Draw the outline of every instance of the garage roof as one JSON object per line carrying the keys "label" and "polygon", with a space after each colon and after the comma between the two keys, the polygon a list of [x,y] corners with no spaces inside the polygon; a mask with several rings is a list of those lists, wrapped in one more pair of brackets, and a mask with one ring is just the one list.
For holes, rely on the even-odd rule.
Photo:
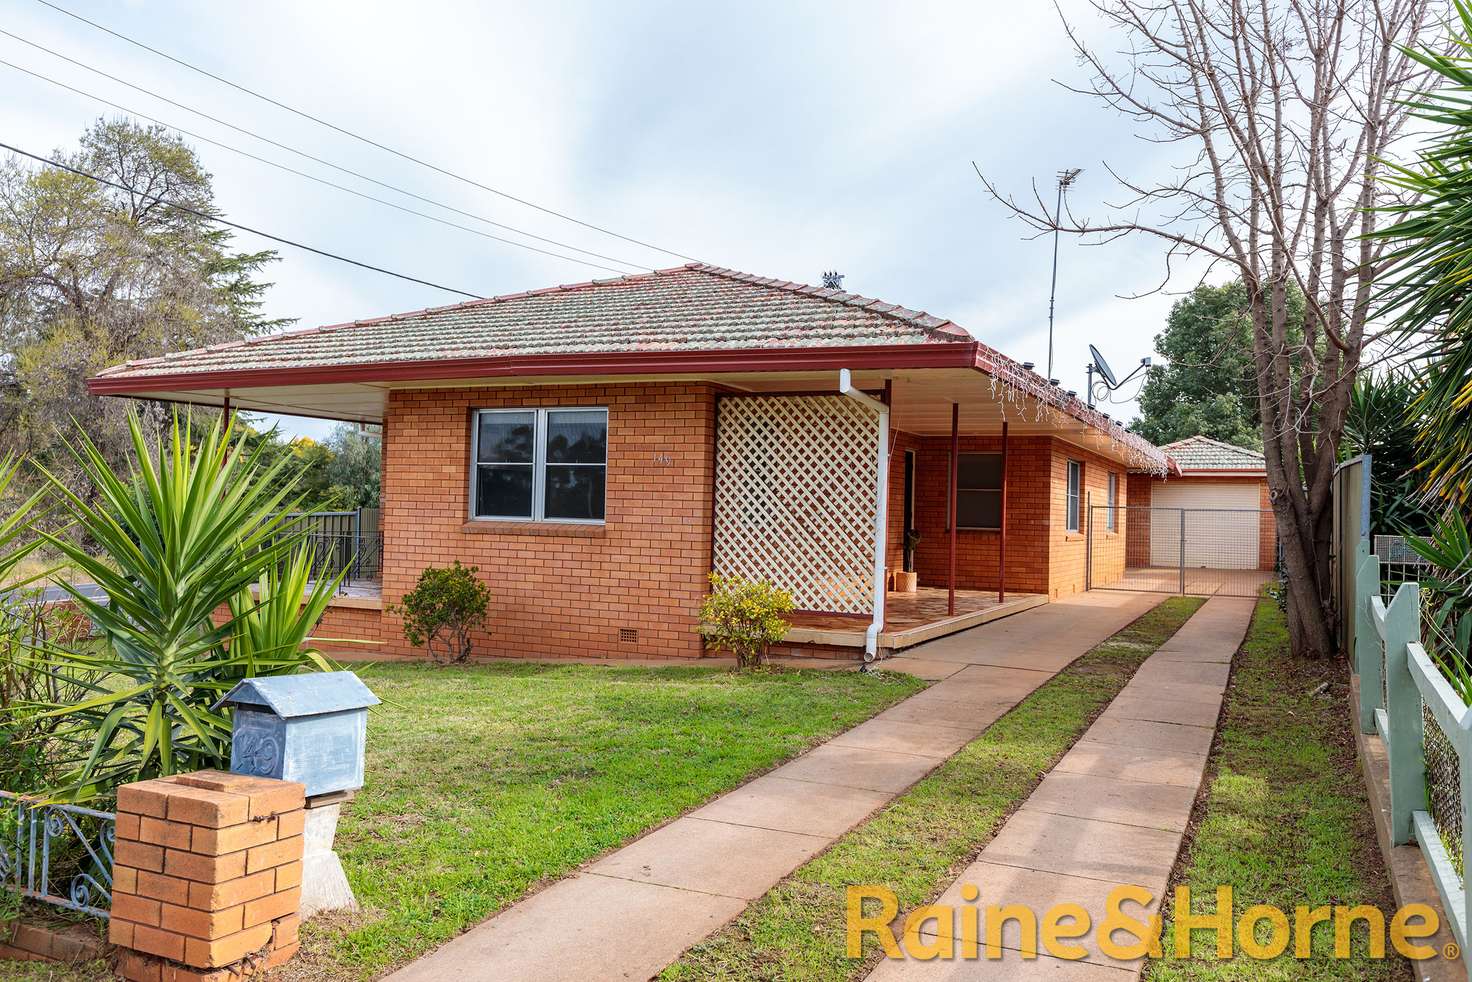
{"label": "garage roof", "polygon": [[1184,475],[1206,474],[1266,474],[1265,458],[1261,452],[1197,435],[1161,447]]}

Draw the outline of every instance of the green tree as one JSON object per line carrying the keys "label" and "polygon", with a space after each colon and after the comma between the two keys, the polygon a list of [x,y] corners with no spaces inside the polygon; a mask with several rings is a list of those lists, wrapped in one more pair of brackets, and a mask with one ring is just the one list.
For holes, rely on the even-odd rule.
{"label": "green tree", "polygon": [[[1129,428],[1159,446],[1198,434],[1254,450],[1262,447],[1261,420],[1253,350],[1250,299],[1240,279],[1219,286],[1201,285],[1173,305],[1164,330],[1155,337],[1155,350],[1164,363],[1149,367],[1139,398],[1141,415]],[[1290,289],[1288,334],[1301,340],[1304,305],[1300,291]]]}
{"label": "green tree", "polygon": [[366,432],[351,424],[340,424],[329,437],[326,444],[332,455],[326,469],[331,493],[344,509],[379,507],[381,476],[381,437],[375,433]]}
{"label": "green tree", "polygon": [[[161,203],[174,202],[206,214],[216,214],[211,178],[190,147],[160,127],[144,127],[127,120],[100,120],[82,135],[79,150],[55,152],[58,160],[133,190],[117,190],[56,168],[31,169],[14,157],[0,163],[0,452],[22,453],[70,478],[86,479],[62,448],[72,418],[81,423],[109,463],[121,467],[131,448],[124,402],[94,398],[87,393],[84,380],[111,364],[170,351],[236,340],[275,325],[260,314],[265,284],[256,278],[276,253],[234,251],[229,231]],[[155,434],[164,426],[165,414],[155,406],[145,407],[146,433]]]}

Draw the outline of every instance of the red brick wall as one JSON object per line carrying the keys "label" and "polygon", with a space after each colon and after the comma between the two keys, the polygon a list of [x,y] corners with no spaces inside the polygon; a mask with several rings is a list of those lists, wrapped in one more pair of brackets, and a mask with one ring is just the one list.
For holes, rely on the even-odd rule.
{"label": "red brick wall", "polygon": [[[1047,573],[1047,528],[1041,511],[1047,509],[1046,466],[1048,438],[1016,437],[1009,439],[1007,474],[1007,589],[1020,592],[1045,592]],[[949,543],[948,526],[948,490],[950,455],[950,437],[920,437],[917,458],[917,525],[922,537],[917,550],[916,565],[921,585],[942,587],[948,584]],[[957,586],[963,589],[997,589],[999,532],[958,528],[956,548]],[[1000,436],[962,436],[959,452],[995,452],[1001,450]]]}
{"label": "red brick wall", "polygon": [[[402,638],[402,621],[390,611],[426,565],[445,566],[455,560],[479,567],[492,592],[490,629],[473,639],[479,656],[582,657],[695,657],[703,653],[696,629],[710,561],[716,389],[708,384],[634,384],[394,391],[390,396],[383,457],[384,613],[332,607],[317,634],[382,640],[371,656],[424,657]],[[609,462],[605,526],[467,521],[470,414],[477,408],[607,405],[609,412]],[[1064,533],[1065,461],[1070,455],[1085,462],[1085,488],[1102,505],[1109,469],[1120,475],[1121,505],[1129,499],[1123,466],[1048,437],[1028,436],[1009,440],[1007,507],[1007,589],[1060,596],[1084,589],[1084,536]],[[898,432],[892,434],[887,560],[891,570],[902,565],[904,451],[916,450],[916,525],[922,535],[915,561],[923,586],[944,586],[947,581],[947,492],[950,440]],[[997,589],[998,532],[983,530],[958,531],[957,586],[968,589]],[[1000,450],[1000,437],[963,437],[961,452]],[[638,631],[637,643],[619,640],[623,629]],[[350,656],[362,650],[335,648],[333,653]]]}
{"label": "red brick wall", "polygon": [[[321,639],[351,639],[361,641],[382,641],[382,611],[374,608],[333,604],[327,608],[321,620],[312,633],[314,637]],[[335,658],[360,659],[370,659],[382,656],[382,645],[336,644],[329,640],[321,640],[317,646]]]}
{"label": "red brick wall", "polygon": [[[386,609],[412,588],[422,567],[448,565],[455,560],[479,567],[492,592],[489,631],[474,638],[477,655],[555,657],[693,657],[703,653],[696,629],[710,563],[715,391],[711,385],[634,383],[621,385],[391,391],[384,455],[384,549],[382,654],[422,658],[402,637],[402,620]],[[598,526],[467,521],[470,420],[473,408],[605,405],[609,411],[606,524]],[[637,630],[638,642],[619,641],[620,629]]]}
{"label": "red brick wall", "polygon": [[[1111,533],[1101,527],[1095,530],[1101,540],[1121,536],[1128,542],[1128,515],[1124,508],[1128,503],[1128,486],[1123,465],[1061,440],[1052,440],[1050,496],[1048,595],[1052,598],[1083,592],[1086,587],[1087,527],[1089,516],[1088,505],[1099,506],[1107,503],[1108,474],[1112,472],[1119,476],[1118,492],[1121,509],[1117,530]],[[1083,464],[1082,496],[1085,506],[1078,532],[1066,531],[1067,462],[1070,458]],[[1108,548],[1108,543],[1100,542],[1094,562],[1094,579],[1097,584],[1109,583],[1123,575],[1124,568],[1124,549]],[[1099,511],[1095,519],[1102,524],[1103,513]]]}
{"label": "red brick wall", "polygon": [[[1151,562],[1151,533],[1149,512],[1142,510],[1135,514],[1136,521],[1129,523],[1126,532],[1126,566],[1131,567],[1148,567]],[[1150,474],[1130,474],[1128,480],[1128,502],[1133,507],[1143,509],[1151,505],[1151,490],[1156,479]]]}
{"label": "red brick wall", "polygon": [[[1064,595],[1084,590],[1084,534],[1064,532],[1067,458],[1084,461],[1084,492],[1092,492],[1095,505],[1107,502],[1107,476],[1111,471],[1119,476],[1120,527],[1116,535],[1128,534],[1127,514],[1122,508],[1131,499],[1123,465],[1049,437],[1011,437],[1008,442],[1006,587],[1010,591]],[[900,433],[895,449],[917,448],[917,526],[922,536],[916,562],[922,586],[947,586],[949,547],[948,525],[949,437],[917,437]],[[957,586],[963,589],[997,589],[999,532],[959,528],[957,535]],[[899,494],[891,493],[890,549],[898,549],[901,522],[903,459],[894,462],[891,480],[900,484]],[[1123,573],[1123,550],[1105,552],[1095,567],[1095,577],[1116,578]],[[1000,436],[962,436],[960,453],[1000,451]],[[898,567],[898,553],[891,553],[890,568]]]}

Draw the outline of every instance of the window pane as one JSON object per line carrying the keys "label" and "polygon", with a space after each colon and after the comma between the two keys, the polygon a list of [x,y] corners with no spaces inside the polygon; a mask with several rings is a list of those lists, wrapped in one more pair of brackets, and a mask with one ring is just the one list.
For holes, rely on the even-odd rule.
{"label": "window pane", "polygon": [[488,465],[482,464],[477,466],[475,513],[477,516],[530,519],[532,515],[532,467],[528,465]]}
{"label": "window pane", "polygon": [[1002,455],[995,453],[969,453],[960,455],[958,487],[962,489],[997,489],[1001,488],[1002,472]]}
{"label": "window pane", "polygon": [[1080,472],[1080,465],[1076,462],[1070,460],[1067,464],[1067,491],[1070,496],[1075,498],[1079,495]]}
{"label": "window pane", "polygon": [[605,412],[549,411],[547,415],[547,446],[546,459],[549,464],[580,463],[604,463],[606,459],[607,416]]}
{"label": "window pane", "polygon": [[959,490],[957,498],[958,526],[965,528],[999,528],[1001,520],[1001,492],[997,490]]}
{"label": "window pane", "polygon": [[478,461],[483,462],[516,463],[531,463],[533,459],[533,437],[535,426],[535,412],[500,413],[502,412],[481,413],[478,422]]}
{"label": "window pane", "polygon": [[600,520],[604,519],[605,478],[606,468],[601,466],[568,466],[548,465],[545,474],[544,518],[553,519],[569,519]]}

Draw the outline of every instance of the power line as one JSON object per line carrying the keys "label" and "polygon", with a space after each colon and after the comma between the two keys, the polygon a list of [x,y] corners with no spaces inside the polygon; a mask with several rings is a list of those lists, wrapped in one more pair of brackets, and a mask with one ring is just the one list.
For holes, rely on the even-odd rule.
{"label": "power line", "polygon": [[152,122],[194,139],[217,147],[306,179],[427,220],[489,239],[532,251],[555,258],[577,263],[623,276],[627,271],[532,246],[443,219],[357,190],[290,167],[169,123],[4,60],[0,58],[0,64],[141,119]]}
{"label": "power line", "polygon": [[162,51],[91,20],[48,0],[36,0],[41,4],[123,41],[236,90],[363,143],[461,182],[558,218],[643,247],[691,261],[698,261],[694,257],[621,234],[485,184],[379,142],[275,99]]}
{"label": "power line", "polygon": [[[0,28],[0,34],[39,50],[92,73],[252,138],[340,172],[436,207],[548,244],[610,262],[650,271],[650,266],[606,255],[532,233],[412,192],[290,146],[103,71],[55,50]],[[84,96],[207,142],[314,180],[319,179],[169,124],[143,113],[128,109],[108,100],[8,62],[3,62],[8,66]],[[437,219],[330,182],[320,182],[433,220]],[[583,261],[542,250],[515,241],[493,236],[486,237],[575,262]],[[595,268],[622,274],[627,271],[589,263],[583,263]],[[465,227],[445,222],[453,227]]]}
{"label": "power line", "polygon": [[0,142],[0,149],[4,149],[44,164],[93,181],[99,184],[140,196],[157,204],[198,218],[262,237],[272,241],[378,273],[478,300],[488,299],[485,296],[451,287],[363,262],[212,215],[187,206],[178,204],[52,159],[31,153],[8,143]]}

